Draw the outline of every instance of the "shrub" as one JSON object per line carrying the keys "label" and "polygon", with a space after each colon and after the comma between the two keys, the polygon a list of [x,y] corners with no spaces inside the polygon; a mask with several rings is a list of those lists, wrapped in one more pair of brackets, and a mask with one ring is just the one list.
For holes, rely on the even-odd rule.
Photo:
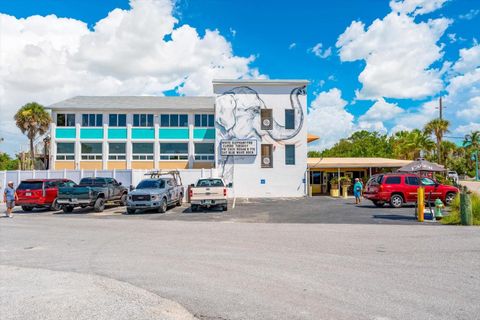
{"label": "shrub", "polygon": [[[444,224],[461,224],[460,209],[460,194],[457,194],[454,200],[451,204],[451,213],[445,217],[440,221]],[[471,202],[472,204],[473,222],[474,225],[480,225],[480,196],[475,193],[471,193],[470,196]]]}

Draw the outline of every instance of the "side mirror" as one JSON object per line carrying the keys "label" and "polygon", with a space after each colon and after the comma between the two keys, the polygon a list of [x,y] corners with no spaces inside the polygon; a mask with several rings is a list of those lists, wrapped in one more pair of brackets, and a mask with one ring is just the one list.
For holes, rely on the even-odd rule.
{"label": "side mirror", "polygon": [[121,186],[122,184],[122,182],[118,182],[118,185]]}
{"label": "side mirror", "polygon": [[231,182],[227,184],[228,189],[229,188],[232,188],[233,187],[233,183]]}
{"label": "side mirror", "polygon": [[136,188],[132,185],[131,184],[129,188],[130,190],[131,191],[132,191]]}

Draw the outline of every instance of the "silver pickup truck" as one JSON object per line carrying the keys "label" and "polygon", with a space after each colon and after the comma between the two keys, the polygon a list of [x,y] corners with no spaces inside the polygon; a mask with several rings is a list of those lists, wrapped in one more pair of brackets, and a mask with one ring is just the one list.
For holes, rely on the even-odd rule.
{"label": "silver pickup truck", "polygon": [[143,179],[134,190],[129,192],[127,200],[127,214],[133,214],[139,210],[157,210],[157,212],[162,213],[166,212],[168,206],[175,205],[179,206],[182,204],[184,195],[184,188],[175,178],[163,177],[158,178]]}

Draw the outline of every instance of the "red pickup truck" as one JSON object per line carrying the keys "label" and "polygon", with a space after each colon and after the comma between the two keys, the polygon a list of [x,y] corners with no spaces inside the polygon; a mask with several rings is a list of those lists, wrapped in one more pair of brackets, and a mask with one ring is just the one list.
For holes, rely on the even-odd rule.
{"label": "red pickup truck", "polygon": [[35,208],[48,208],[51,210],[57,211],[61,209],[61,207],[57,202],[58,188],[61,187],[73,186],[76,184],[72,181],[67,179],[29,179],[21,182],[16,190],[18,198],[16,205],[21,206],[24,211],[31,211]]}
{"label": "red pickup truck", "polygon": [[378,174],[371,177],[367,183],[364,192],[364,197],[370,200],[378,207],[382,207],[385,203],[389,203],[391,207],[397,208],[401,207],[404,203],[413,203],[417,201],[417,190],[421,183],[425,189],[425,196],[426,200],[434,201],[438,198],[448,205],[452,202],[459,190],[459,189],[453,186],[440,184],[429,178],[423,178],[413,174],[390,173]]}

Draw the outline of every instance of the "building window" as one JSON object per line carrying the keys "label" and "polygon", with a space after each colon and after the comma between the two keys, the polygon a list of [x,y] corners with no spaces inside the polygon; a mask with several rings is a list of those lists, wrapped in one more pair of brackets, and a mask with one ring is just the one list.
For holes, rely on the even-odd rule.
{"label": "building window", "polygon": [[72,141],[72,143],[57,143],[57,151],[56,160],[74,160],[74,151],[75,145]]}
{"label": "building window", "polygon": [[133,126],[136,127],[153,127],[154,125],[154,118],[153,114],[134,114],[133,117]]}
{"label": "building window", "polygon": [[285,129],[295,129],[295,111],[292,109],[286,109],[285,112]]}
{"label": "building window", "polygon": [[262,144],[261,147],[261,167],[264,168],[273,168],[273,145],[271,144]]}
{"label": "building window", "polygon": [[82,126],[85,127],[99,127],[103,126],[103,114],[82,114]]}
{"label": "building window", "polygon": [[154,158],[154,147],[153,143],[132,143],[132,156],[133,160],[153,160]]}
{"label": "building window", "polygon": [[285,164],[288,165],[295,165],[295,145],[285,145]]}
{"label": "building window", "polygon": [[81,159],[84,160],[101,160],[102,158],[102,143],[81,143]]}
{"label": "building window", "polygon": [[109,114],[109,127],[126,127],[126,114]]}
{"label": "building window", "polygon": [[194,144],[195,150],[195,160],[204,161],[214,161],[215,159],[215,151],[214,153],[215,148],[214,143],[196,143]]}
{"label": "building window", "polygon": [[163,127],[188,127],[188,115],[186,114],[163,114],[161,115],[160,116],[160,126]]}
{"label": "building window", "polygon": [[214,127],[214,115],[212,114],[195,114],[195,127]]}
{"label": "building window", "polygon": [[126,160],[126,143],[109,143],[109,160]]}
{"label": "building window", "polygon": [[160,160],[188,160],[188,143],[160,143]]}
{"label": "building window", "polygon": [[273,128],[273,115],[272,109],[261,109],[261,130],[272,130]]}
{"label": "building window", "polygon": [[56,123],[58,127],[74,127],[75,125],[75,114],[57,114],[57,121]]}

